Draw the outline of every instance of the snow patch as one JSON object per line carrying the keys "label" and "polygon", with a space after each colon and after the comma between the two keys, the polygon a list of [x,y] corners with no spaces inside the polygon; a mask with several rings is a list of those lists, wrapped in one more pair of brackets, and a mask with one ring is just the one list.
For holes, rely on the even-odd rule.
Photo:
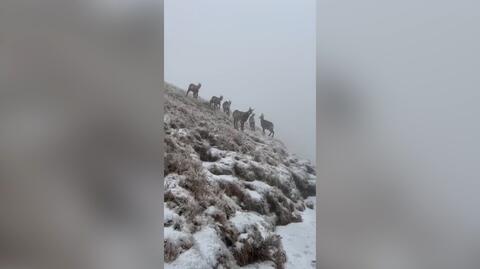
{"label": "snow patch", "polygon": [[179,215],[177,214],[172,210],[164,205],[164,225],[169,225],[171,224],[179,218]]}
{"label": "snow patch", "polygon": [[252,264],[241,267],[243,269],[276,269],[276,267],[274,263],[269,261],[270,262],[266,262],[256,263]]}
{"label": "snow patch", "polygon": [[257,192],[252,190],[246,189],[246,191],[251,198],[256,201],[261,201],[263,200],[263,196]]}
{"label": "snow patch", "polygon": [[[282,237],[282,243],[287,255],[286,269],[306,268],[304,269],[312,268],[316,268],[316,240],[315,242],[316,234],[316,214],[315,210],[307,208],[302,214],[303,222],[299,223],[294,223],[284,226],[277,226],[276,233]],[[309,197],[306,201],[315,203],[315,197]]]}
{"label": "snow patch", "polygon": [[171,263],[165,263],[164,265],[164,269],[187,269],[185,268],[192,269],[210,269],[212,268],[204,259],[200,253],[197,249],[193,248],[181,254],[176,260]]}
{"label": "snow patch", "polygon": [[205,227],[200,231],[193,235],[196,242],[196,246],[198,247],[200,253],[205,261],[213,268],[217,265],[217,258],[221,255],[223,255],[226,250],[224,243],[219,239],[217,232],[213,228],[209,227]]}
{"label": "snow patch", "polygon": [[245,185],[250,187],[254,189],[258,192],[262,194],[267,194],[265,193],[271,192],[273,187],[261,181],[256,180],[251,182],[246,182]]}
{"label": "snow patch", "polygon": [[234,226],[241,234],[245,233],[249,233],[256,228],[260,233],[263,239],[266,239],[270,233],[271,225],[260,215],[254,212],[247,212],[237,211],[234,217],[230,219],[231,222]]}
{"label": "snow patch", "polygon": [[212,157],[212,158],[219,159],[223,158],[226,154],[226,152],[222,150],[220,150],[214,147],[213,147],[208,150],[208,155]]}
{"label": "snow patch", "polygon": [[164,188],[165,192],[170,192],[176,197],[182,198],[186,200],[188,200],[193,199],[193,198],[189,191],[178,185],[178,184],[181,180],[185,180],[185,176],[183,176],[175,174],[170,174],[165,177],[164,182]]}
{"label": "snow patch", "polygon": [[212,181],[220,181],[235,182],[239,180],[237,177],[230,175],[215,175],[213,174],[209,171],[205,169],[204,171],[206,174],[207,180]]}
{"label": "snow patch", "polygon": [[193,235],[195,243],[192,248],[179,255],[177,259],[171,263],[165,263],[164,269],[206,269],[217,268],[218,262],[218,257],[228,255],[228,251],[223,243],[218,236],[217,232],[212,227],[208,226]]}
{"label": "snow patch", "polygon": [[190,235],[184,232],[178,231],[176,230],[172,227],[164,227],[164,240],[168,240],[177,244],[182,241],[186,241],[190,239]]}

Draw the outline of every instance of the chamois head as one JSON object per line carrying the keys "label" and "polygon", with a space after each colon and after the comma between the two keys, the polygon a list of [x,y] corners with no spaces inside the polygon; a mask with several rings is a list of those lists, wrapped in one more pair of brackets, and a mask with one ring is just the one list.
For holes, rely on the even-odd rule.
{"label": "chamois head", "polygon": [[221,102],[223,100],[223,96],[221,95],[219,99]]}
{"label": "chamois head", "polygon": [[262,120],[264,119],[264,115],[263,112],[259,118]]}

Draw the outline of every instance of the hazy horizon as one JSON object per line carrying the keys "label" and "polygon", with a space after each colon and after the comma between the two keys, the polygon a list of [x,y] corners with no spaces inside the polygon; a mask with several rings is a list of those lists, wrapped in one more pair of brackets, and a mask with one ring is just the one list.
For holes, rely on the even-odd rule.
{"label": "hazy horizon", "polygon": [[181,88],[186,88],[191,83],[203,83],[199,94],[203,99],[223,95],[225,99],[232,100],[232,110],[238,109],[244,111],[251,107],[255,109],[257,125],[259,125],[258,117],[263,113],[267,119],[275,123],[276,137],[283,141],[292,153],[315,162],[315,144],[316,136],[315,123],[316,97],[315,82],[315,1],[279,1],[269,0],[260,2],[251,0],[231,1],[209,0],[205,1],[183,0],[179,1],[167,0],[165,4],[165,81]]}
{"label": "hazy horizon", "polygon": [[[379,0],[351,1],[324,1],[319,4],[318,42],[322,61],[318,69],[334,69],[352,90],[356,106],[364,106],[366,115],[355,113],[357,127],[362,126],[363,138],[356,132],[340,133],[355,140],[348,145],[339,134],[331,140],[337,140],[337,148],[322,135],[322,160],[333,160],[318,169],[322,174],[321,187],[322,207],[322,223],[318,226],[323,262],[338,264],[338,268],[479,268],[480,233],[478,156],[480,152],[478,119],[480,95],[478,70],[480,65],[478,27],[478,1],[383,1]],[[368,141],[368,146],[360,145],[359,137]],[[330,235],[338,244],[331,244],[326,235]],[[371,162],[358,169],[353,167],[364,162]],[[341,147],[346,149],[341,155],[335,150]],[[327,146],[334,148],[326,153]]]}

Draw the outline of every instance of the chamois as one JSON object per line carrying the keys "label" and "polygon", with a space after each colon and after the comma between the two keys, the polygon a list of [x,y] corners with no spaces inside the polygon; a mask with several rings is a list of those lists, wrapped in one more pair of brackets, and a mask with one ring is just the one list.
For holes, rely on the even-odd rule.
{"label": "chamois", "polygon": [[223,110],[225,114],[226,113],[229,117],[230,115],[230,108],[232,101],[228,100],[230,101],[225,101],[222,106],[223,106]]}
{"label": "chamois", "polygon": [[244,124],[248,119],[251,114],[252,114],[253,110],[252,108],[248,108],[250,109],[246,112],[244,112],[237,110],[236,110],[233,112],[234,124],[235,129],[238,129],[238,122],[240,122],[241,126],[241,130],[244,131]]}
{"label": "chamois", "polygon": [[249,121],[250,129],[253,131],[255,131],[255,117],[254,119],[255,113],[254,113],[250,116]]}
{"label": "chamois", "polygon": [[198,85],[196,85],[192,83],[191,83],[188,88],[186,95],[187,97],[190,91],[193,93],[193,97],[197,99],[198,99],[198,96],[199,90],[201,87],[201,83],[198,83]]}
{"label": "chamois", "polygon": [[222,100],[223,100],[223,96],[218,97],[214,96],[213,95],[210,101],[210,106],[212,107],[213,104],[213,110],[215,110],[220,109],[220,105]]}
{"label": "chamois", "polygon": [[275,137],[274,136],[275,132],[274,131],[274,126],[272,122],[265,120],[264,121],[264,116],[263,114],[260,116],[261,126],[263,130],[263,134],[265,135],[265,129],[269,130],[270,132],[269,136]]}

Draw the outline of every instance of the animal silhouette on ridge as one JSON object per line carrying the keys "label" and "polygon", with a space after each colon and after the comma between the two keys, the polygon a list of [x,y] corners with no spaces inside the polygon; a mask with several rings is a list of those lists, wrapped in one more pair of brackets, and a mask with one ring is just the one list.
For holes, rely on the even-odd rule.
{"label": "animal silhouette on ridge", "polygon": [[196,99],[198,99],[199,90],[201,87],[202,86],[201,83],[198,83],[198,85],[196,85],[192,83],[191,83],[188,88],[186,95],[187,97],[190,91],[191,92],[193,93],[193,97]]}
{"label": "animal silhouette on ridge", "polygon": [[250,116],[249,121],[250,129],[253,131],[255,131],[256,127],[255,129],[255,113],[254,113]]}
{"label": "animal silhouette on ridge", "polygon": [[261,125],[263,132],[264,136],[265,134],[265,130],[271,131],[269,132],[271,133],[267,136],[271,136],[274,137],[275,132],[274,131],[274,127],[273,123],[269,121],[264,119],[264,116],[262,112],[262,115],[260,117]]}
{"label": "animal silhouette on ridge", "polygon": [[238,129],[238,125],[239,121],[241,125],[241,130],[244,131],[244,125],[245,123],[253,112],[255,110],[251,108],[249,108],[249,110],[245,112],[239,111],[240,110],[235,110],[232,115],[233,115],[234,121],[234,128],[237,129]]}
{"label": "animal silhouette on ridge", "polygon": [[226,113],[229,117],[230,115],[230,109],[232,101],[228,100],[230,101],[226,101],[222,104],[224,113]]}
{"label": "animal silhouette on ridge", "polygon": [[219,110],[220,109],[220,105],[223,99],[223,96],[218,97],[214,96],[213,95],[210,101],[210,106],[213,107],[213,110],[217,110],[217,109]]}

